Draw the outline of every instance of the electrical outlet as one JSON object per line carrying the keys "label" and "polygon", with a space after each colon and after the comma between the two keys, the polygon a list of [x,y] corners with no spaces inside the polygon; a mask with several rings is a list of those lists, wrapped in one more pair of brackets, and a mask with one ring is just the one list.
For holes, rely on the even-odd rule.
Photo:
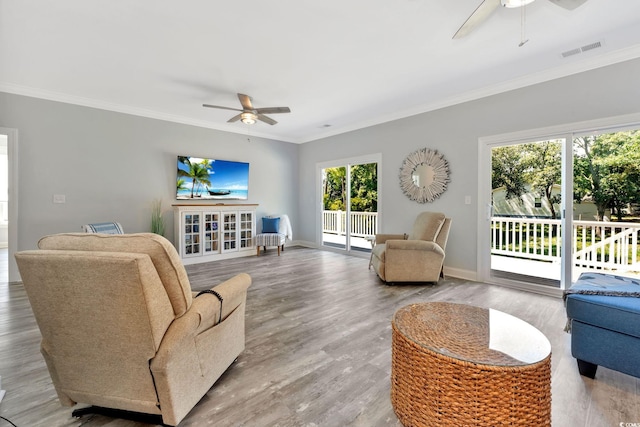
{"label": "electrical outlet", "polygon": [[53,203],[56,204],[62,204],[66,203],[66,197],[65,195],[55,194],[53,196]]}
{"label": "electrical outlet", "polygon": [[466,205],[470,205],[471,203],[471,196],[465,196],[465,197],[464,201]]}

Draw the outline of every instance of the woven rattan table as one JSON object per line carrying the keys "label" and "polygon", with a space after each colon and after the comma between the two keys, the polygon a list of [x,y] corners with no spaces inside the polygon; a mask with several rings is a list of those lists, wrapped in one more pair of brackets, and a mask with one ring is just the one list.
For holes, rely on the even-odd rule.
{"label": "woven rattan table", "polygon": [[551,426],[551,414],[550,343],[540,331],[520,319],[495,310],[443,302],[429,302],[406,306],[396,311],[392,323],[392,354],[391,401],[396,414],[404,426],[470,426],[474,427],[519,426]]}

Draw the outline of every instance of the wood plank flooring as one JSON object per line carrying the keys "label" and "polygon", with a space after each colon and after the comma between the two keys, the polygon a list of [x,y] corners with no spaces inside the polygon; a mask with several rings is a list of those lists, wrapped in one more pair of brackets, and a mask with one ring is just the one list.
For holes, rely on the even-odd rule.
{"label": "wood plank flooring", "polygon": [[[552,414],[554,427],[611,427],[626,423],[640,423],[640,380],[600,367],[595,380],[580,377],[570,351],[570,336],[563,332],[565,317],[563,302],[558,299],[489,285],[448,278],[435,285],[384,285],[368,267],[368,259],[291,246],[279,258],[273,249],[263,255],[189,266],[187,270],[194,290],[206,289],[240,272],[250,273],[254,282],[248,293],[246,323],[246,350],[183,421],[180,427],[211,426],[361,426],[365,427],[400,426],[390,403],[391,316],[397,309],[407,304],[424,301],[450,301],[497,309],[524,319],[545,333],[552,345]],[[82,426],[141,427],[149,424],[96,415],[73,419],[70,408],[60,406],[39,350],[40,336],[23,288],[20,284],[0,284],[0,374],[6,395],[0,406],[0,415],[9,419],[19,427],[46,426]]]}

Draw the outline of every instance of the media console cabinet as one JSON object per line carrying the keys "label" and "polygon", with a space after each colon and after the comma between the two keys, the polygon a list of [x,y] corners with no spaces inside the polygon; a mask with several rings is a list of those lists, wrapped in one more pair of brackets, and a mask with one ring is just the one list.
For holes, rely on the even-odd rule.
{"label": "media console cabinet", "polygon": [[176,245],[177,250],[185,265],[230,258],[253,255],[255,250],[254,240],[256,225],[256,212],[257,204],[174,204],[174,221]]}

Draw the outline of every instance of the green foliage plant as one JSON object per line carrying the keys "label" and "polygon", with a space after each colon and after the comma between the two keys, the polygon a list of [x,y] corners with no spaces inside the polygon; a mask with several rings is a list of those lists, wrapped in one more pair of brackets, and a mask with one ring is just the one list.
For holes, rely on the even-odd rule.
{"label": "green foliage plant", "polygon": [[164,236],[165,230],[162,209],[162,199],[156,199],[152,202],[151,223],[151,232],[159,235]]}
{"label": "green foliage plant", "polygon": [[377,212],[377,187],[378,183],[377,174],[377,163],[351,165],[350,189],[346,189],[347,171],[346,167],[328,168],[324,170],[323,183],[323,205],[325,210],[340,211],[346,210],[346,199],[347,191],[350,191],[350,196],[351,204],[350,208],[352,212]]}

